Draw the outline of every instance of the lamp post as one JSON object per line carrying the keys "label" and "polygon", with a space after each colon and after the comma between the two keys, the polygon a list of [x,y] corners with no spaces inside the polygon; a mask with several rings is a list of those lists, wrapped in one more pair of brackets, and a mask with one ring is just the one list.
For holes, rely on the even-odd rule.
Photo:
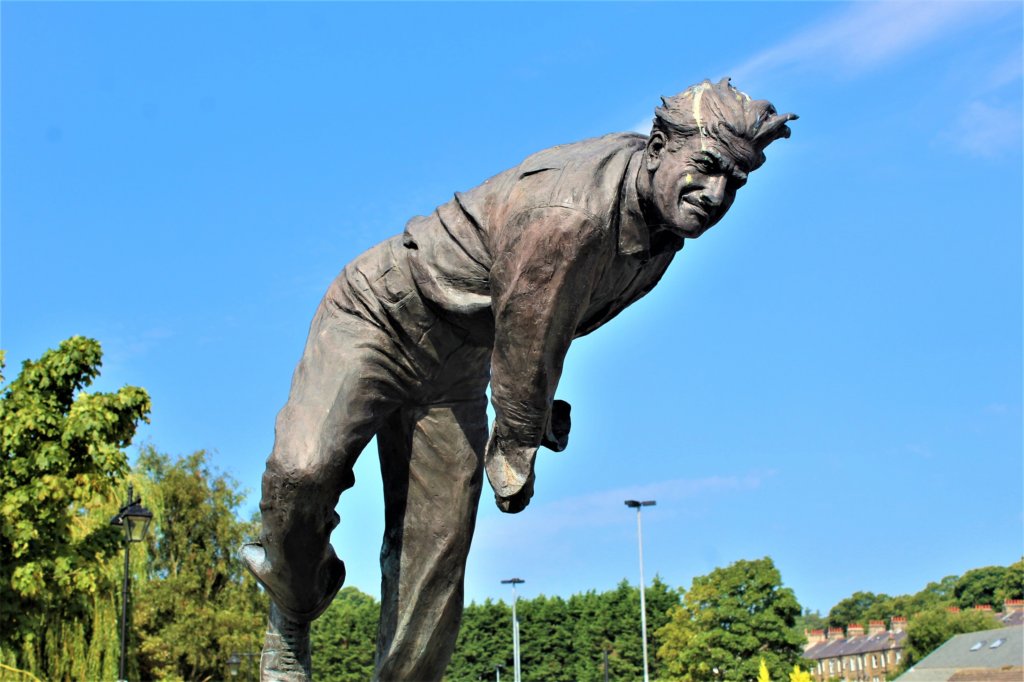
{"label": "lamp post", "polygon": [[246,652],[233,652],[227,662],[228,671],[231,677],[237,677],[240,671],[242,658],[248,659],[249,663],[246,667],[247,672],[246,679],[253,679],[252,672],[252,663],[253,659],[260,656],[260,653]]}
{"label": "lamp post", "polygon": [[643,678],[644,682],[649,682],[647,641],[646,630],[645,585],[643,573],[643,548],[642,535],[641,508],[645,506],[654,506],[657,502],[653,500],[644,501],[630,500],[625,500],[625,506],[636,509],[637,517],[638,544],[639,550],[640,585],[641,622],[642,632],[642,645],[644,669],[643,670]]}
{"label": "lamp post", "polygon": [[140,542],[144,539],[153,516],[152,512],[141,506],[141,497],[134,498],[133,486],[129,485],[127,502],[111,520],[109,524],[123,527],[124,531],[123,541],[125,548],[125,553],[121,605],[121,627],[119,673],[118,682],[126,682],[126,664],[128,603],[130,570],[130,543]]}
{"label": "lamp post", "polygon": [[516,606],[517,598],[516,585],[526,582],[519,578],[512,578],[500,581],[503,584],[511,584],[513,591],[512,626],[513,632],[514,682],[521,682],[520,648],[519,631],[519,625],[516,613]]}

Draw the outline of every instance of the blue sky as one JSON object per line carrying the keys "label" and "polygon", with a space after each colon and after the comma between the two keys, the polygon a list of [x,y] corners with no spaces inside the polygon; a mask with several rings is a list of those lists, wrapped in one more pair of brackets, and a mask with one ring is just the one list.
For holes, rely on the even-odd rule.
{"label": "blue sky", "polygon": [[[263,465],[313,311],[326,286],[348,260],[447,199],[549,145],[646,126],[659,96],[729,74],[740,89],[800,115],[791,139],[776,142],[722,224],[687,246],[654,292],[570,351],[559,395],[574,405],[570,449],[539,455],[537,497],[520,516],[500,515],[485,492],[467,579],[467,600],[511,596],[499,580],[518,575],[523,596],[609,589],[623,578],[637,580],[636,527],[624,498],[657,499],[644,516],[645,573],[678,585],[738,559],[771,556],[803,605],[823,611],[858,589],[899,595],[972,567],[1011,563],[1024,552],[1022,445],[1022,7],[1019,3],[281,4],[257,3],[4,3],[1,8],[0,176],[2,236],[2,347],[8,351],[8,372],[74,333],[98,338],[106,353],[99,391],[133,383],[151,391],[154,413],[138,438],[174,455],[208,448],[215,464],[252,492],[246,511],[254,510]],[[377,554],[383,525],[376,451],[371,447],[357,464],[357,486],[343,497],[334,543],[349,568],[349,585],[378,594]]]}

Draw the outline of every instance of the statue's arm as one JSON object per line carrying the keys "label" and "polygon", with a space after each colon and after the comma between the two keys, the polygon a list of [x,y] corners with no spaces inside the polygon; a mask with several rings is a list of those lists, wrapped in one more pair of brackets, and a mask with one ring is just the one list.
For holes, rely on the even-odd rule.
{"label": "statue's arm", "polygon": [[[532,482],[537,446],[550,441],[552,404],[566,353],[587,308],[607,237],[584,212],[561,207],[546,207],[529,210],[514,217],[503,232],[508,238],[498,246],[491,274],[492,305],[495,319],[495,340],[491,368],[491,389],[495,420],[485,457],[486,471],[500,508],[513,513],[525,507],[532,493]],[[556,415],[567,429],[568,405],[561,404]]]}

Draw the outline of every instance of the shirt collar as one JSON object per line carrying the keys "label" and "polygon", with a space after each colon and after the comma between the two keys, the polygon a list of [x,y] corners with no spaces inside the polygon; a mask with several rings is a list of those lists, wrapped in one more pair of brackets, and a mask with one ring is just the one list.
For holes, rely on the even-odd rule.
{"label": "shirt collar", "polygon": [[640,257],[642,261],[646,261],[652,257],[679,251],[683,246],[685,239],[666,229],[651,229],[646,223],[642,214],[636,185],[637,175],[641,166],[644,153],[642,149],[634,153],[627,167],[620,192],[620,200],[618,242],[618,254],[623,255],[632,255]]}
{"label": "shirt collar", "polygon": [[650,250],[650,234],[641,211],[636,186],[637,175],[642,161],[643,150],[637,150],[632,156],[625,172],[620,193],[619,227],[618,234],[618,254],[623,255],[639,255],[643,257],[647,256]]}

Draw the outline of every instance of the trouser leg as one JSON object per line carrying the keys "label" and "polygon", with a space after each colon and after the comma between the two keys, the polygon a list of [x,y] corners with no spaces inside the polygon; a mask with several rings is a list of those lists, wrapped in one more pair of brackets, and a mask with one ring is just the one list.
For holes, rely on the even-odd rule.
{"label": "trouser leg", "polygon": [[387,352],[390,341],[375,327],[353,316],[339,315],[322,303],[312,324],[305,351],[295,373],[288,401],[277,417],[274,447],[263,478],[261,507],[262,521],[260,544],[267,554],[263,574],[254,570],[278,606],[295,621],[313,620],[328,604],[343,578],[343,570],[329,543],[330,534],[340,521],[335,509],[341,492],[355,484],[352,468],[362,449],[391,412],[396,409],[401,392],[391,355]]}
{"label": "trouser leg", "polygon": [[475,524],[482,479],[482,457],[487,438],[486,402],[482,394],[479,399],[406,409],[394,413],[378,437],[386,504],[386,528],[381,554],[382,580],[382,610],[378,636],[375,681],[413,680],[425,682],[440,680],[453,652],[462,614],[465,565]]}

